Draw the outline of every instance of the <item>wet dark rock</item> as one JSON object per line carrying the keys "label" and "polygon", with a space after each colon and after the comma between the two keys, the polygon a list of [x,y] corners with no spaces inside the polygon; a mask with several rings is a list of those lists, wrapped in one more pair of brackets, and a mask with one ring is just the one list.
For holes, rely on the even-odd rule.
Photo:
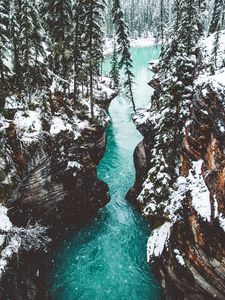
{"label": "wet dark rock", "polygon": [[[42,143],[31,153],[32,159],[28,161],[21,181],[17,187],[12,191],[11,196],[7,202],[8,206],[12,208],[9,212],[10,216],[14,223],[21,226],[26,224],[30,221],[36,221],[49,226],[68,225],[72,222],[79,223],[79,219],[82,219],[83,214],[90,214],[94,213],[108,202],[107,191],[104,183],[98,180],[96,170],[97,165],[104,153],[106,145],[104,129],[98,130],[94,127],[90,136],[86,134],[86,130],[78,141],[74,142],[72,138],[65,133],[55,139],[49,139],[47,143]],[[63,152],[59,151],[63,144]],[[70,161],[72,164],[70,168]]]}
{"label": "wet dark rock", "polygon": [[[0,177],[4,183],[0,183],[0,202],[9,207],[8,214],[13,224],[19,226],[24,226],[37,222],[47,227],[49,234],[53,241],[48,252],[38,252],[20,253],[12,259],[5,274],[0,282],[0,300],[47,300],[51,299],[48,293],[44,276],[44,271],[49,263],[48,259],[57,242],[67,233],[90,221],[98,213],[99,209],[105,206],[110,201],[108,185],[97,177],[97,165],[105,153],[106,145],[107,110],[111,101],[117,94],[112,94],[109,99],[102,97],[99,106],[102,102],[101,119],[106,122],[93,124],[81,131],[81,136],[75,140],[73,131],[62,131],[55,135],[49,134],[50,126],[46,118],[42,123],[46,122],[45,131],[41,132],[39,138],[27,144],[22,144],[17,135],[17,129],[13,121],[8,127],[5,133],[0,131],[3,151],[0,158],[5,163],[5,169],[0,169]],[[70,119],[70,106],[66,111],[66,104],[60,92],[52,98],[51,108],[54,114],[65,105],[66,116]],[[9,184],[6,178],[10,179]]]}
{"label": "wet dark rock", "polygon": [[0,296],[0,300],[53,300],[49,294],[47,289],[46,284],[42,270],[44,265],[46,262],[46,258],[44,254],[30,252],[32,253],[21,255],[19,261],[15,258],[9,263],[8,269],[7,276],[4,276],[1,282]]}
{"label": "wet dark rock", "polygon": [[146,143],[143,139],[137,146],[134,152],[134,162],[136,173],[134,186],[127,192],[126,199],[135,203],[137,198],[140,193],[142,189],[142,186],[147,176],[147,175],[149,168],[149,160],[150,162],[149,153],[150,155],[149,147]]}
{"label": "wet dark rock", "polygon": [[[210,85],[210,83],[207,83],[196,89],[193,101],[193,106],[190,112],[189,124],[185,128],[185,134],[182,143],[177,150],[180,156],[180,176],[188,176],[193,162],[201,160],[203,161],[201,172],[210,194],[210,201],[211,217],[210,221],[203,219],[194,208],[192,204],[192,196],[188,192],[182,203],[182,208],[177,212],[178,218],[176,222],[172,225],[169,239],[160,257],[154,257],[151,261],[151,266],[158,280],[165,291],[165,297],[170,300],[183,299],[203,300],[208,299],[225,299],[225,233],[220,223],[221,219],[224,219],[225,213],[225,154],[224,133],[225,123],[224,90],[217,90]],[[136,170],[136,180],[134,185],[127,195],[128,199],[134,202],[137,207],[142,211],[143,205],[136,200],[142,189],[142,185],[147,177],[147,173],[149,169],[151,146],[152,141],[151,136],[153,131],[150,123],[146,122],[138,126],[138,130],[143,134],[144,139],[137,147],[134,154],[134,158]],[[160,211],[160,207],[157,207],[154,216],[153,212],[149,214],[148,219],[154,228],[158,227],[158,223],[163,216],[164,211]],[[159,83],[151,81],[156,90],[153,96],[157,100]],[[176,257],[177,250],[185,263],[181,264]]]}

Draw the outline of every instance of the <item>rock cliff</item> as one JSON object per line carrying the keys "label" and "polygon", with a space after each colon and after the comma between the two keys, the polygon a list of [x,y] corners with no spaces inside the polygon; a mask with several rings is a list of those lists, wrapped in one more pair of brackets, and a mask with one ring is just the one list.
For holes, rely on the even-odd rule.
{"label": "rock cliff", "polygon": [[[151,106],[145,109],[139,110],[134,118],[137,127],[145,138],[138,146],[134,155],[135,164],[137,169],[137,176],[135,186],[128,192],[128,198],[134,202],[152,225],[153,231],[148,242],[148,260],[165,291],[166,299],[225,299],[225,211],[224,207],[225,199],[225,158],[224,154],[225,114],[225,75],[223,55],[224,51],[224,40],[225,32],[220,33],[221,42],[218,52],[217,70],[212,74],[209,66],[212,59],[212,45],[215,38],[213,35],[206,39],[199,47],[197,55],[191,59],[195,62],[193,81],[189,87],[191,94],[191,102],[186,111],[186,119],[181,128],[180,138],[173,132],[172,142],[166,140],[170,128],[174,129],[178,123],[162,125],[161,121],[167,112],[160,102],[166,87],[165,78],[170,76],[170,72],[158,68],[154,68],[156,75],[150,84],[154,89]],[[169,160],[170,151],[174,151],[175,161]],[[173,88],[181,86],[182,82],[173,82]],[[161,151],[157,151],[157,145],[160,145]],[[171,172],[164,172],[172,168]],[[172,144],[176,147],[171,150]],[[169,181],[170,187],[166,188]],[[167,155],[163,149],[167,149]]]}
{"label": "rock cliff", "polygon": [[[13,96],[7,98],[4,110],[0,119],[0,127],[1,149],[0,158],[1,162],[0,177],[0,202],[8,208],[8,215],[12,224],[18,228],[25,228],[31,224],[40,224],[46,226],[48,234],[52,238],[53,244],[61,237],[62,233],[86,222],[97,213],[97,211],[109,201],[108,188],[107,184],[97,178],[97,165],[104,154],[106,145],[105,131],[109,121],[107,111],[111,100],[115,97],[115,93],[107,87],[108,82],[105,78],[95,93],[94,120],[91,121],[89,99],[85,98],[75,101],[71,95],[64,96],[59,92],[42,91],[33,96],[30,103],[21,98]],[[11,255],[1,280],[0,299],[49,299],[41,269],[46,262],[46,255],[49,251],[31,249],[31,251],[25,252],[19,249],[15,255]],[[6,232],[2,232],[2,240],[1,247],[2,253],[7,245]]]}

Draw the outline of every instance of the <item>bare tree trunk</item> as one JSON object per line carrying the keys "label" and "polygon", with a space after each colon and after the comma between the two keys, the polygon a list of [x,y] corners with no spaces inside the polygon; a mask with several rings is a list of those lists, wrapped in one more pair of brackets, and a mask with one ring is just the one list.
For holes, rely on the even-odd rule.
{"label": "bare tree trunk", "polygon": [[93,67],[92,63],[93,47],[93,12],[93,0],[90,0],[90,13],[89,17],[90,33],[90,50],[89,67],[90,85],[90,95],[91,113],[91,120],[93,123],[94,118],[94,114],[93,99]]}
{"label": "bare tree trunk", "polygon": [[163,18],[163,10],[164,2],[165,1],[161,0],[160,7],[160,12],[161,26],[161,36],[162,46],[164,42],[164,33]]}

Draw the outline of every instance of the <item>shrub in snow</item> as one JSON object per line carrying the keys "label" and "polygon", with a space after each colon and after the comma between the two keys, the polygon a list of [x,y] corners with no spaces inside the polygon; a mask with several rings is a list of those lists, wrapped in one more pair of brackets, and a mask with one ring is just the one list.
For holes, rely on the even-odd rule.
{"label": "shrub in snow", "polygon": [[51,240],[47,235],[46,228],[37,223],[34,225],[28,225],[27,228],[20,228],[12,225],[7,215],[7,210],[4,206],[0,205],[0,245],[1,249],[0,256],[0,279],[6,270],[8,263],[13,256],[13,255],[18,254],[22,251],[29,251],[46,250],[47,247]]}
{"label": "shrub in snow", "polygon": [[21,228],[14,226],[7,234],[7,238],[9,241],[14,238],[19,239],[21,239],[20,248],[20,250],[28,251],[33,250],[35,251],[40,249],[45,250],[47,246],[51,240],[47,235],[46,231],[46,227],[41,226],[41,225],[37,223],[34,225],[30,225],[26,228]]}

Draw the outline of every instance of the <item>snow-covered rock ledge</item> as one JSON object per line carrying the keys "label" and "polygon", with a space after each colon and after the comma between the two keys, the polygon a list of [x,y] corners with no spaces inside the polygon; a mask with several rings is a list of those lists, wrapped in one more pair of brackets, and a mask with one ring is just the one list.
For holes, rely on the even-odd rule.
{"label": "snow-covered rock ledge", "polygon": [[[2,149],[0,157],[0,177],[1,181],[0,192],[0,201],[5,203],[10,209],[10,215],[17,224],[25,225],[29,220],[39,221],[47,225],[60,222],[65,218],[82,219],[82,215],[104,205],[107,197],[107,186],[97,179],[96,168],[98,162],[104,154],[105,148],[105,130],[109,122],[107,111],[109,105],[115,94],[106,84],[110,85],[107,78],[103,78],[102,83],[98,83],[99,89],[95,91],[94,120],[91,120],[90,109],[90,99],[85,97],[76,101],[68,94],[65,98],[61,92],[53,92],[43,91],[33,95],[29,105],[26,100],[13,97],[7,97],[4,113],[0,117],[0,134]],[[82,196],[83,191],[89,191]]]}
{"label": "snow-covered rock ledge", "polygon": [[25,228],[17,227],[13,225],[9,218],[7,214],[8,211],[7,208],[0,204],[0,281],[2,277],[7,271],[7,267],[10,261],[14,256],[20,254],[18,253],[23,251],[40,250],[46,250],[51,240],[47,235],[47,228],[40,226],[39,224],[29,225]]}
{"label": "snow-covered rock ledge", "polygon": [[[187,118],[183,125],[180,143],[176,145],[176,168],[173,164],[173,180],[168,171],[170,167],[167,158],[167,154],[162,150],[171,144],[165,133],[169,126],[163,124],[171,110],[161,104],[168,85],[168,78],[174,80],[173,84],[177,87],[182,85],[177,78],[172,78],[170,68],[160,71],[159,67],[155,68],[156,76],[151,80],[150,84],[154,89],[152,100],[153,105],[138,110],[134,118],[134,122],[144,138],[135,151],[136,180],[135,184],[128,194],[128,198],[133,201],[153,226],[153,230],[147,244],[147,258],[166,293],[167,299],[181,299],[188,297],[188,299],[225,299],[225,269],[224,265],[225,249],[225,233],[224,229],[225,211],[224,207],[225,195],[225,159],[224,155],[225,127],[225,73],[224,62],[225,40],[225,31],[221,31],[219,46],[217,50],[217,67],[212,71],[212,52],[215,35],[211,35],[198,45],[201,55],[198,66],[196,65],[191,89],[192,95],[189,109],[185,108],[182,112]],[[198,62],[193,57],[193,62]]]}
{"label": "snow-covered rock ledge", "polygon": [[[0,267],[1,287],[8,291],[12,300],[15,295],[22,298],[30,299],[28,295],[32,291],[36,293],[37,299],[49,299],[42,294],[45,288],[40,275],[40,263],[46,260],[45,246],[50,241],[46,234],[50,235],[54,241],[61,236],[63,231],[86,222],[97,213],[97,211],[109,201],[108,185],[97,178],[97,164],[104,154],[106,145],[105,130],[110,120],[107,112],[110,102],[116,95],[114,91],[109,88],[111,82],[106,78],[102,78],[94,92],[94,119],[91,118],[90,109],[90,100],[87,96],[75,101],[72,94],[63,95],[61,91],[57,90],[57,84],[52,85],[51,90],[43,90],[33,94],[30,100],[14,95],[7,98],[4,110],[0,116],[0,138],[1,142],[0,163]],[[0,289],[0,297],[4,295],[4,291]],[[8,272],[8,268],[14,272]],[[43,286],[43,290],[38,287]],[[28,294],[24,295],[24,290]]]}

